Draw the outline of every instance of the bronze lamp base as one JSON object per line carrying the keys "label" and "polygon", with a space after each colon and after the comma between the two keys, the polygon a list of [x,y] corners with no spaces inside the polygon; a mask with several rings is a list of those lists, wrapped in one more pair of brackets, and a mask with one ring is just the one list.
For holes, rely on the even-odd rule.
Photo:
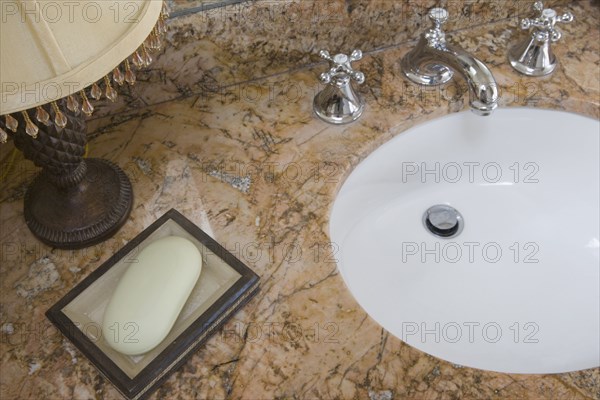
{"label": "bronze lamp base", "polygon": [[27,190],[24,203],[24,212],[25,220],[31,232],[43,242],[54,247],[66,249],[77,249],[93,245],[108,239],[124,224],[131,210],[133,197],[131,183],[125,174],[119,167],[108,161],[100,159],[83,159],[87,142],[84,119],[71,113],[66,114],[68,125],[63,129],[59,129],[53,124],[41,125],[36,139],[25,133],[26,121],[21,117],[17,133],[13,136],[16,147],[24,153],[25,157],[43,169]]}

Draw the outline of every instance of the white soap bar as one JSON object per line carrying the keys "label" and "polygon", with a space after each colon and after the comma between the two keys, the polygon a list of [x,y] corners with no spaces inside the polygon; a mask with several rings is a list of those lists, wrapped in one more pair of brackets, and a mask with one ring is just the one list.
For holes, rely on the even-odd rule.
{"label": "white soap bar", "polygon": [[136,355],[145,353],[157,346],[168,334],[182,309],[198,279],[202,268],[202,257],[197,247],[187,239],[175,236],[168,236],[155,241],[142,250],[137,256],[131,257],[138,262],[132,262],[122,277],[109,302],[104,314],[102,333],[107,343],[116,350],[126,355]]}

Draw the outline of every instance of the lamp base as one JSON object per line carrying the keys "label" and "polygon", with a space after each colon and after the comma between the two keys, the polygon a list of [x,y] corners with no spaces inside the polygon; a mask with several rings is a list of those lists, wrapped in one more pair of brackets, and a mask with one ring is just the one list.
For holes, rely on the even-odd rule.
{"label": "lamp base", "polygon": [[68,111],[68,104],[63,104],[64,114],[60,117],[68,119],[65,128],[56,127],[58,108],[54,107],[48,110],[53,123],[40,124],[36,137],[32,137],[26,128],[31,122],[30,110],[17,114],[18,129],[13,137],[15,146],[23,152],[24,156],[43,170],[28,188],[24,201],[24,215],[26,223],[33,234],[43,242],[54,247],[66,249],[78,249],[96,244],[111,237],[123,224],[131,211],[133,199],[131,183],[123,171],[111,162],[100,159],[83,159],[87,140],[83,115]]}
{"label": "lamp base", "polygon": [[54,247],[68,249],[78,249],[96,244],[109,238],[124,224],[131,210],[133,197],[130,181],[120,168],[108,161],[100,159],[86,159],[82,163],[87,170],[82,180],[73,186],[62,188],[52,184],[43,170],[29,187],[25,196],[24,207],[25,220],[31,232],[43,242]]}

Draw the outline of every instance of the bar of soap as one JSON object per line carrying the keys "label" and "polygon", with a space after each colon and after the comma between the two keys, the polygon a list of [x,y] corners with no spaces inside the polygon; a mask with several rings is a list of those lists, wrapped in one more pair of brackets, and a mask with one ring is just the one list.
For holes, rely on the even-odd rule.
{"label": "bar of soap", "polygon": [[145,353],[157,346],[169,333],[198,279],[202,268],[202,257],[197,247],[187,239],[175,236],[167,236],[151,243],[132,259],[138,262],[132,262],[120,280],[105,310],[102,329],[102,333],[107,343],[116,350],[127,355],[137,355]]}

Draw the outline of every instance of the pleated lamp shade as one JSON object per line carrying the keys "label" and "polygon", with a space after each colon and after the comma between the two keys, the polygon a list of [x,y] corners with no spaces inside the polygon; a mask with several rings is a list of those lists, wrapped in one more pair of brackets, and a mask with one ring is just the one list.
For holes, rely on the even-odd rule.
{"label": "pleated lamp shade", "polygon": [[[112,88],[126,82],[133,84],[135,80],[132,70],[132,64],[139,69],[152,61],[149,51],[160,47],[160,35],[164,30],[163,0],[0,0],[0,114],[5,116],[5,127],[16,132],[15,120],[9,114],[38,107],[42,121],[46,119],[45,111],[38,106],[50,103],[56,109],[55,101],[67,97],[69,108],[77,108],[89,115],[94,110],[86,96],[98,99],[104,95],[112,101],[116,98],[116,91]],[[27,132],[35,137],[33,129]]]}

